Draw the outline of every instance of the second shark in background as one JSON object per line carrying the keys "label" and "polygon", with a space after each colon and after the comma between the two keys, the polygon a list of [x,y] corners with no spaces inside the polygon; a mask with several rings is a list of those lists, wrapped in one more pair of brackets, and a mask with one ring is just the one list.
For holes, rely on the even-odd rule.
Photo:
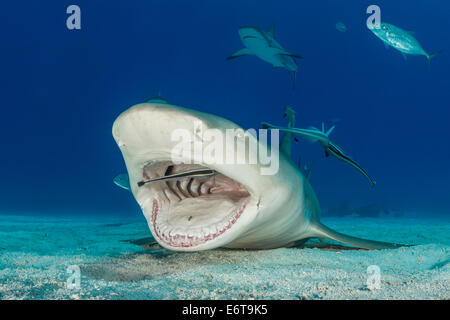
{"label": "second shark in background", "polygon": [[293,74],[294,82],[294,86],[295,88],[296,77],[296,73],[298,69],[298,66],[294,58],[302,58],[301,56],[288,52],[275,40],[274,33],[274,24],[272,24],[269,29],[265,31],[257,27],[243,27],[239,29],[239,35],[245,47],[236,52],[227,58],[228,60],[247,55],[254,55],[271,64],[275,68],[284,68]]}

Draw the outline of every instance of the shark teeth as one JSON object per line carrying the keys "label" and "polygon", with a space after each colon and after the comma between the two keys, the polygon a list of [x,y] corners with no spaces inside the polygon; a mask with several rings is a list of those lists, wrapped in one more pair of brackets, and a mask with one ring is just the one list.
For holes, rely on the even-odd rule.
{"label": "shark teeth", "polygon": [[172,247],[191,247],[200,245],[215,239],[223,234],[233,226],[238,221],[250,199],[246,199],[234,212],[227,220],[215,225],[205,228],[190,230],[184,230],[179,227],[172,227],[165,223],[164,219],[160,219],[159,205],[158,200],[154,199],[153,202],[153,210],[150,224],[158,239]]}

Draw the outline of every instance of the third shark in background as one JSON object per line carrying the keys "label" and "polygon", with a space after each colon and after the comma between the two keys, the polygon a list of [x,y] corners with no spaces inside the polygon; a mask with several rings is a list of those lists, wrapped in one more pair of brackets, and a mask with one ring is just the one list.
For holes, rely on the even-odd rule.
{"label": "third shark in background", "polygon": [[300,56],[289,52],[284,49],[274,37],[274,25],[272,24],[269,29],[265,31],[257,27],[243,27],[239,29],[239,35],[245,47],[231,55],[226,59],[228,60],[247,55],[254,55],[271,64],[275,68],[284,68],[293,74],[294,82],[294,86],[295,88],[296,74],[298,66],[294,58],[303,58]]}
{"label": "third shark in background", "polygon": [[335,143],[329,139],[329,136],[336,126],[332,126],[327,132],[322,122],[322,130],[312,127],[305,129],[293,128],[287,127],[281,127],[272,125],[266,122],[262,122],[262,127],[266,129],[277,129],[281,131],[297,134],[306,140],[310,142],[319,142],[325,150],[326,158],[330,155],[344,162],[349,164],[355,168],[366,177],[372,187],[374,187],[376,183],[361,166],[345,154],[343,150]]}

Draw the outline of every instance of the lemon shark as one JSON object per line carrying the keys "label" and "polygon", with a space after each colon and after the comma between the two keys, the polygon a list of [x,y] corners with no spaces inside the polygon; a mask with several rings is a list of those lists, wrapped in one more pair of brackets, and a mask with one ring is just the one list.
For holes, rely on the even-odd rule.
{"label": "lemon shark", "polygon": [[[261,168],[266,165],[259,160],[255,163],[219,163],[211,164],[207,161],[192,164],[189,159],[173,161],[172,152],[178,141],[172,141],[171,136],[174,130],[181,129],[196,133],[199,122],[205,130],[210,129],[222,132],[229,129],[244,130],[236,124],[218,116],[168,104],[152,103],[142,103],[129,108],[117,117],[112,128],[112,134],[123,156],[128,173],[130,190],[142,210],[154,239],[163,247],[175,251],[198,251],[221,247],[234,248],[263,249],[289,247],[300,244],[311,238],[327,238],[349,245],[367,249],[395,248],[400,245],[383,242],[368,240],[345,235],[329,228],[320,222],[320,208],[318,200],[309,181],[288,156],[280,152],[278,172],[268,175],[261,174]],[[183,181],[163,180],[138,186],[139,181],[162,177],[199,168],[207,168],[216,172],[212,177],[192,177]],[[225,144],[234,150],[237,158],[245,159],[242,146],[250,142],[260,147],[266,142],[250,134],[236,137],[232,143],[226,139]]]}
{"label": "lemon shark", "polygon": [[245,47],[239,50],[227,58],[228,60],[243,56],[253,55],[271,64],[275,68],[284,68],[293,74],[294,82],[295,87],[296,73],[298,69],[298,66],[294,58],[303,58],[299,55],[286,51],[274,37],[274,25],[273,23],[267,31],[262,30],[261,28],[252,26],[239,28],[238,32],[241,40]]}
{"label": "lemon shark", "polygon": [[442,52],[429,53],[425,51],[419,42],[414,36],[414,32],[405,30],[401,28],[388,23],[383,22],[377,27],[376,25],[369,29],[380,39],[381,39],[386,46],[390,46],[400,51],[405,59],[407,54],[412,55],[422,55],[426,57],[430,61],[433,57]]}

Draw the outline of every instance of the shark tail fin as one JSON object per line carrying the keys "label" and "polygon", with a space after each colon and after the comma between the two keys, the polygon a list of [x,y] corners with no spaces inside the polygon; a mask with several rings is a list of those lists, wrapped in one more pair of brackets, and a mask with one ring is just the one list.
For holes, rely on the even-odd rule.
{"label": "shark tail fin", "polygon": [[350,245],[356,247],[369,250],[392,249],[398,248],[406,245],[391,243],[377,241],[364,239],[351,236],[340,233],[324,225],[319,222],[313,224],[313,232],[315,233],[315,237],[321,238],[325,238],[340,242],[344,244]]}
{"label": "shark tail fin", "polygon": [[438,55],[442,53],[442,51],[436,51],[438,52],[428,53],[427,52],[427,57],[429,64],[431,61],[431,59]]}
{"label": "shark tail fin", "polygon": [[293,80],[293,89],[297,88],[296,87],[296,73],[298,72],[294,71],[289,71],[289,73],[291,76]]}
{"label": "shark tail fin", "polygon": [[296,86],[296,77],[297,71],[294,71],[294,80],[293,87],[295,90]]}

